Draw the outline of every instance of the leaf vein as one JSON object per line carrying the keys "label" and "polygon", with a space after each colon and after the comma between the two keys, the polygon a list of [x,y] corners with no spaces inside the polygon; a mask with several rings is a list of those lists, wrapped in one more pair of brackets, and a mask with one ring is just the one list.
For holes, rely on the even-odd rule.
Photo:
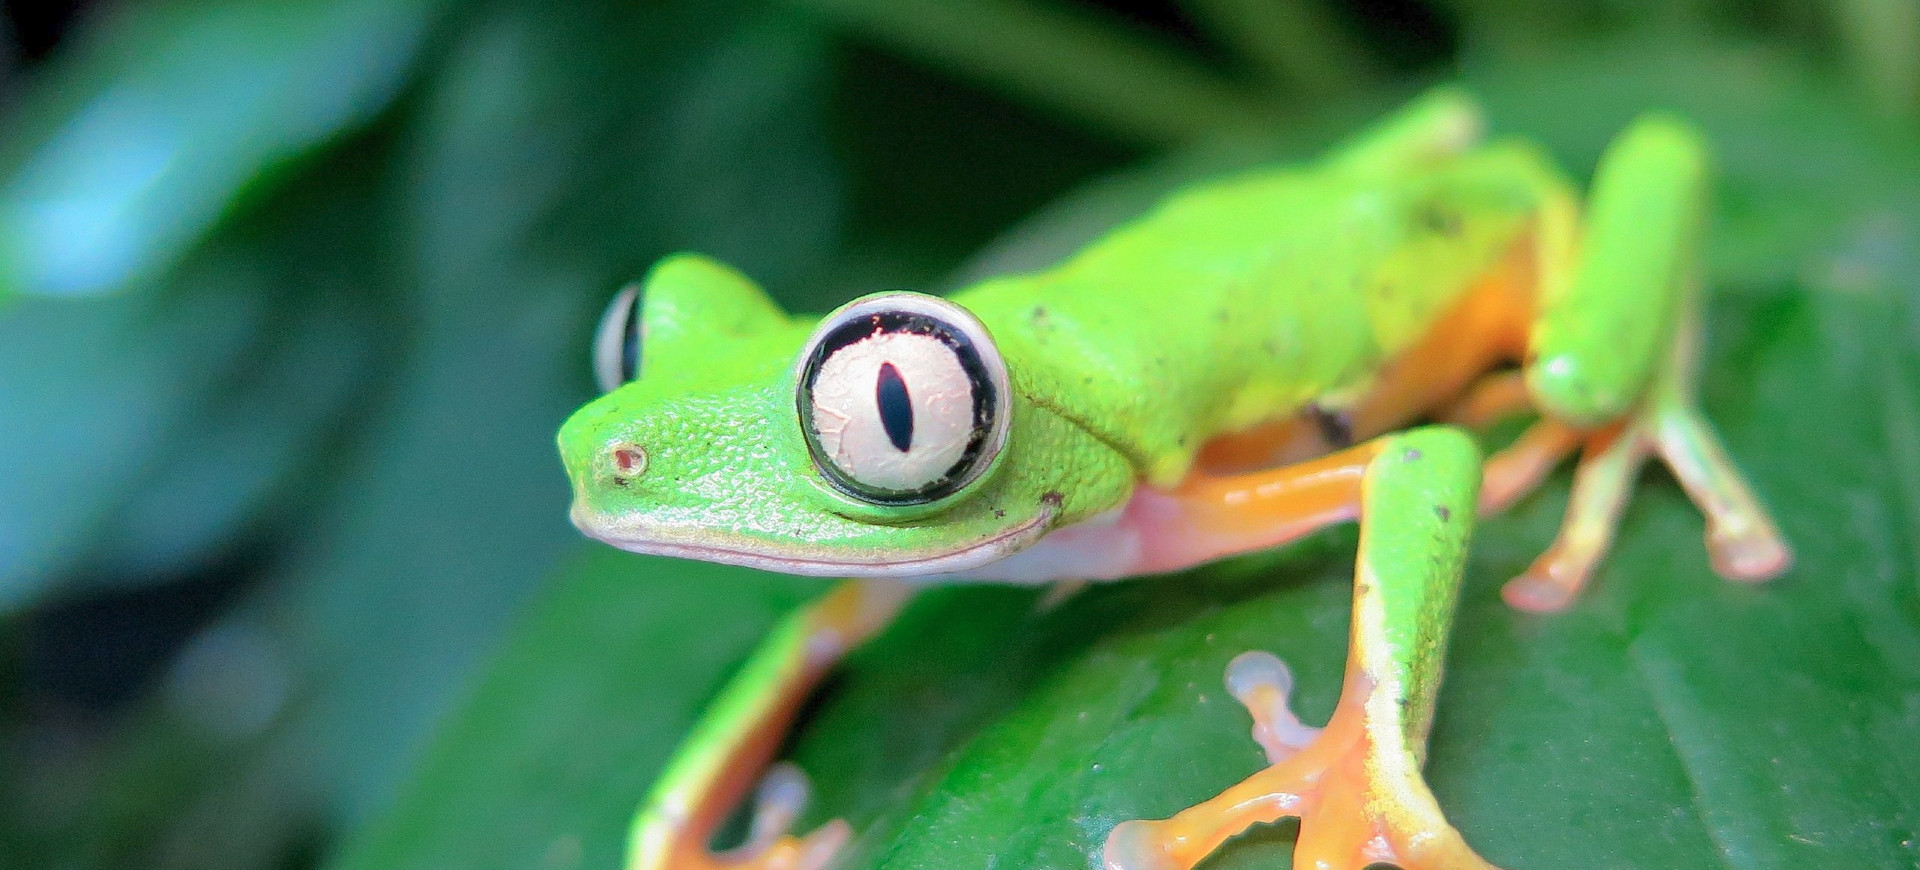
{"label": "leaf vein", "polygon": [[1670,682],[1664,674],[1656,673],[1656,669],[1647,659],[1642,638],[1636,638],[1629,643],[1627,652],[1642,683],[1646,687],[1654,709],[1661,721],[1662,729],[1687,780],[1690,802],[1703,830],[1716,846],[1721,866],[1734,870],[1738,867],[1732,859],[1737,847],[1713,821],[1705,785],[1687,745],[1681,738],[1680,730],[1683,726],[1673,708],[1675,704],[1668,687]]}

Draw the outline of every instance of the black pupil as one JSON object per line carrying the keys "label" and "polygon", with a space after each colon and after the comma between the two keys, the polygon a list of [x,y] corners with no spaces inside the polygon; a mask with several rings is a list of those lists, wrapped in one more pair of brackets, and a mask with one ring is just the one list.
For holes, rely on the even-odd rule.
{"label": "black pupil", "polygon": [[876,400],[882,424],[892,445],[901,452],[907,452],[911,445],[914,423],[913,411],[907,387],[897,368],[890,362],[885,362],[879,369],[876,387]]}

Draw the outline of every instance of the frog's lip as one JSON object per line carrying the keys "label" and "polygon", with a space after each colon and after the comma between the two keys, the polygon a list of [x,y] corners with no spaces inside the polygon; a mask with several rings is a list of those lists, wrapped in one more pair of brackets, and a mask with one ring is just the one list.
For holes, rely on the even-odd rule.
{"label": "frog's lip", "polygon": [[1034,517],[980,541],[944,552],[904,558],[879,548],[851,555],[833,548],[776,542],[708,530],[677,530],[593,513],[576,501],[570,514],[574,524],[587,535],[621,549],[637,553],[691,559],[804,576],[865,577],[896,577],[956,573],[994,562],[1033,544],[1048,532],[1058,508],[1057,499],[1045,499]]}

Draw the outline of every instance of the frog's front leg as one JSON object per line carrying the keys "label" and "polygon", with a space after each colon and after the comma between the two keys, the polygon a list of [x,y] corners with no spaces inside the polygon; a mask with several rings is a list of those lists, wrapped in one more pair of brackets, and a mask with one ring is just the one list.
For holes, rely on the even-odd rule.
{"label": "frog's front leg", "polygon": [[[825,866],[849,834],[845,823],[835,820],[800,838],[786,833],[806,800],[807,786],[804,775],[792,765],[778,765],[761,775],[796,712],[818,680],[849,652],[890,623],[909,596],[909,586],[897,580],[846,580],[822,598],[786,616],[727,685],[673,757],[640,808],[628,835],[627,870],[813,870]],[[709,850],[712,837],[756,780],[755,813],[745,843],[720,854]]]}
{"label": "frog's front leg", "polygon": [[1242,545],[1256,545],[1266,529],[1303,529],[1358,515],[1361,529],[1347,675],[1335,713],[1324,730],[1303,727],[1285,706],[1290,680],[1277,660],[1263,653],[1242,655],[1228,668],[1228,688],[1254,713],[1256,738],[1267,748],[1271,766],[1214,798],[1163,821],[1127,821],[1111,831],[1103,857],[1109,870],[1190,869],[1226,840],[1252,825],[1295,815],[1302,819],[1293,866],[1321,870],[1355,870],[1383,860],[1411,870],[1489,868],[1444,818],[1420,771],[1441,674],[1444,651],[1482,474],[1475,446],[1457,429],[1431,428],[1390,435],[1306,465],[1230,478],[1197,480],[1163,497],[1152,543],[1190,540],[1195,529],[1212,529],[1214,546],[1227,546],[1224,536],[1239,531]]}

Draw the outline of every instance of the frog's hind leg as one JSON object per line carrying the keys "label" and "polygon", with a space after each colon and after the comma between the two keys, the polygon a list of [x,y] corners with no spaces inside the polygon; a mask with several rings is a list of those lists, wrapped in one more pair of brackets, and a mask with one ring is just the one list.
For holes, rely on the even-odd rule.
{"label": "frog's hind leg", "polygon": [[[1650,117],[1637,122],[1610,147],[1599,168],[1578,246],[1544,246],[1540,309],[1531,338],[1525,382],[1546,426],[1579,428],[1584,446],[1565,520],[1555,543],[1524,573],[1504,587],[1506,601],[1527,610],[1551,610],[1566,606],[1585,584],[1610,543],[1624,502],[1643,460],[1657,456],[1669,466],[1707,519],[1707,545],[1715,570],[1732,580],[1762,580],[1783,572],[1792,561],[1788,547],[1698,409],[1692,390],[1699,329],[1696,247],[1702,219],[1706,171],[1705,148],[1691,128],[1666,118]],[[1572,223],[1567,211],[1548,208],[1545,219]]]}
{"label": "frog's hind leg", "polygon": [[[803,837],[787,833],[807,799],[807,780],[797,767],[783,763],[761,772],[811,688],[843,655],[886,626],[908,598],[908,586],[896,580],[862,579],[843,582],[823,598],[790,614],[767,638],[719,696],[673,758],[642,805],[629,832],[626,870],[818,870],[827,864],[849,835],[845,822],[831,821]],[[710,850],[710,840],[757,778],[750,831],[742,845],[720,853]]]}
{"label": "frog's hind leg", "polygon": [[[1227,549],[1226,536],[1237,536],[1241,549],[1268,544],[1276,529],[1299,531],[1358,515],[1361,525],[1350,649],[1342,697],[1325,729],[1303,726],[1285,704],[1291,680],[1279,661],[1266,653],[1245,653],[1228,666],[1227,687],[1254,714],[1254,737],[1266,748],[1271,765],[1218,796],[1164,820],[1123,822],[1108,835],[1102,860],[1109,870],[1187,870],[1245,828],[1291,815],[1302,819],[1293,866],[1318,870],[1358,870],[1377,861],[1389,861],[1407,870],[1486,870],[1490,867],[1446,820],[1420,773],[1481,473],[1472,440],[1453,428],[1426,428],[1383,437],[1300,466],[1226,478],[1198,479],[1167,495],[1154,514],[1177,526],[1174,536],[1149,535],[1148,544],[1173,547],[1210,528],[1216,547]],[[1212,547],[1180,554],[1191,560],[1213,555]]]}

